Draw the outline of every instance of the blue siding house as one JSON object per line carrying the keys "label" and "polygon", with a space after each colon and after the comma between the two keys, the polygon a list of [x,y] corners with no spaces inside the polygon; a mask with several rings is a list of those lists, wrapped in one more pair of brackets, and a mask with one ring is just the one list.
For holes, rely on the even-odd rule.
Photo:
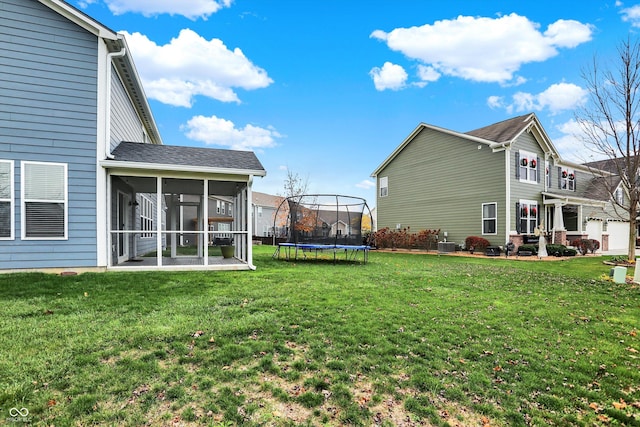
{"label": "blue siding house", "polygon": [[[71,271],[163,268],[252,269],[250,204],[252,178],[267,174],[254,153],[172,146],[163,144],[124,37],[108,28],[61,0],[0,0],[0,271],[43,270]],[[194,247],[181,247],[179,219],[182,202],[187,197],[198,212],[207,212],[209,198],[217,194],[234,200],[234,218],[231,232],[234,236],[235,255],[231,260],[211,255],[207,243],[215,239],[215,230],[209,230],[206,214],[197,226]]]}

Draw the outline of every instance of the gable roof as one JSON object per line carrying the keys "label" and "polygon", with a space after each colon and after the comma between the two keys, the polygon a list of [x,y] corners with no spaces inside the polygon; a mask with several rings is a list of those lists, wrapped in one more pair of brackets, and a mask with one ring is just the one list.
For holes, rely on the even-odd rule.
{"label": "gable roof", "polygon": [[281,196],[277,196],[259,192],[252,191],[253,204],[257,206],[276,208],[280,205],[285,198]]}
{"label": "gable roof", "polygon": [[497,123],[464,133],[454,131],[422,123],[409,135],[371,175],[373,177],[377,176],[381,170],[389,164],[415,137],[421,131],[427,128],[475,142],[488,145],[495,150],[503,149],[513,143],[524,132],[529,131],[533,133],[536,139],[547,153],[548,151],[554,159],[560,160],[560,156],[539,121],[535,113],[532,113],[511,118]]}
{"label": "gable roof", "polygon": [[102,165],[106,167],[129,167],[141,169],[156,169],[212,173],[247,174],[257,176],[266,176],[266,171],[256,156],[254,152],[246,151],[165,145],[125,142],[121,142],[112,153],[114,158],[112,160],[102,161]]}
{"label": "gable roof", "polygon": [[465,133],[467,134],[499,143],[511,142],[524,131],[530,124],[533,117],[533,114],[528,114],[509,119],[477,129]]}

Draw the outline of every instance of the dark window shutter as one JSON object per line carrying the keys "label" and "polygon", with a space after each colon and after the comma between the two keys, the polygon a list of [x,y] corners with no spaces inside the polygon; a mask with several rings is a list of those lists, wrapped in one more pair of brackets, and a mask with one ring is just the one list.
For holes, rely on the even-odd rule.
{"label": "dark window shutter", "polygon": [[[552,178],[552,168],[550,165],[548,168],[549,177],[548,180],[549,189],[551,188]],[[546,174],[546,169],[545,172]]]}
{"label": "dark window shutter", "polygon": [[520,203],[518,202],[516,202],[516,230],[518,234],[521,234],[521,222]]}
{"label": "dark window shutter", "polygon": [[574,170],[574,176],[573,191],[577,191],[577,180],[578,182],[577,176],[577,172],[576,174]]}
{"label": "dark window shutter", "polygon": [[516,152],[515,155],[515,175],[516,179],[520,179],[520,157],[519,152]]}
{"label": "dark window shutter", "polygon": [[536,172],[537,178],[537,182],[539,183],[541,182],[541,178],[540,174],[541,168],[540,158],[538,156],[536,159],[536,166],[537,174]]}
{"label": "dark window shutter", "polygon": [[561,189],[562,187],[562,171],[561,167],[559,167],[557,168],[558,172],[558,189]]}

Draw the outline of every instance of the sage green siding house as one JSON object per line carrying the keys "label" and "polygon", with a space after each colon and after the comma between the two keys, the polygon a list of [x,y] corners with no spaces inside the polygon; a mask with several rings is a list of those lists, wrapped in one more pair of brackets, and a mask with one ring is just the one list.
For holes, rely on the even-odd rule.
{"label": "sage green siding house", "polygon": [[626,251],[628,236],[628,222],[613,210],[608,191],[603,191],[597,186],[603,179],[615,187],[620,183],[612,173],[562,160],[535,114],[527,114],[464,133],[422,123],[388,156],[372,174],[377,183],[377,228],[407,229],[414,233],[424,229],[441,229],[439,239],[463,245],[468,236],[483,236],[493,245],[502,246],[511,241],[517,246],[535,240],[534,229],[542,223],[551,234],[551,242],[565,244],[578,237],[598,239],[603,251]]}

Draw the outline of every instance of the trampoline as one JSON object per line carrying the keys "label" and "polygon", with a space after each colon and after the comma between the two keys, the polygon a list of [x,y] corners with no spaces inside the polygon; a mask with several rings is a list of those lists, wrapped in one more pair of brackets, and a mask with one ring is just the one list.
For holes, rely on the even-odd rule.
{"label": "trampoline", "polygon": [[370,247],[363,237],[363,222],[371,224],[371,212],[364,198],[350,196],[322,194],[309,194],[289,197],[283,200],[279,206],[274,217],[274,230],[278,228],[278,221],[286,225],[281,228],[286,236],[286,242],[278,244],[272,258],[283,258],[287,260],[308,259],[319,259],[321,254],[329,253],[335,264],[338,260],[367,262]]}

